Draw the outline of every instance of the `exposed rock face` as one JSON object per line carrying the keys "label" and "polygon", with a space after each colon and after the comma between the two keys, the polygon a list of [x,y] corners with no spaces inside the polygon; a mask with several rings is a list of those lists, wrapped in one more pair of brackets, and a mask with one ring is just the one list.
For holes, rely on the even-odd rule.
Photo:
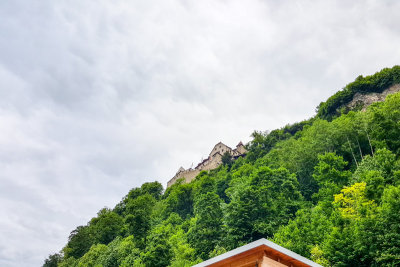
{"label": "exposed rock face", "polygon": [[354,109],[358,106],[362,106],[362,111],[365,111],[367,107],[373,103],[378,102],[384,101],[387,95],[395,93],[400,91],[400,84],[396,84],[381,92],[383,93],[369,93],[365,94],[357,93],[354,95],[353,100],[345,106],[351,110]]}
{"label": "exposed rock face", "polygon": [[201,161],[194,169],[190,168],[186,170],[181,166],[178,171],[174,177],[167,183],[167,187],[169,187],[173,184],[179,179],[184,177],[186,184],[190,182],[203,170],[209,170],[217,168],[222,162],[222,155],[227,152],[233,157],[231,158],[237,158],[245,155],[247,152],[242,142],[239,142],[235,149],[233,149],[226,145],[221,142],[216,144],[206,159]]}

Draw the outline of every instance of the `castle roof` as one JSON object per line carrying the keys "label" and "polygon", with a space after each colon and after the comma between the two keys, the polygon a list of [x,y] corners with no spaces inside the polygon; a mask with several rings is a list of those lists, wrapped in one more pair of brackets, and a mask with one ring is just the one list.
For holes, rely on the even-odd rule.
{"label": "castle roof", "polygon": [[218,154],[222,156],[222,154],[218,151],[216,152],[211,156],[213,157]]}

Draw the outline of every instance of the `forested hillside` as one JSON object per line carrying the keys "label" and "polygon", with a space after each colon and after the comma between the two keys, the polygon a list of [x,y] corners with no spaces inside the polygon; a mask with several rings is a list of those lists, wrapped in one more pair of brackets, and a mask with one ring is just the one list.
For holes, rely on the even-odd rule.
{"label": "forested hillside", "polygon": [[353,96],[358,93],[364,94],[369,93],[380,93],[391,86],[400,83],[400,66],[395,66],[392,68],[386,68],[372,75],[364,77],[362,75],[358,76],[356,80],[352,82],[347,85],[341,90],[332,96],[326,101],[321,103],[317,108],[317,116],[324,119],[330,120],[338,116],[342,113],[341,108],[353,99]]}
{"label": "forested hillside", "polygon": [[45,261],[44,266],[158,266],[189,266],[260,238],[267,238],[324,266],[399,266],[400,260],[400,93],[388,96],[385,102],[375,103],[364,112],[359,111],[337,114],[336,107],[348,100],[347,90],[380,91],[399,81],[399,66],[364,78],[359,78],[339,93],[320,105],[318,113],[314,118],[267,133],[255,132],[248,148],[249,152],[246,157],[233,161],[227,161],[217,169],[207,172],[201,172],[191,184],[178,182],[164,191],[159,182],[145,183],[139,188],[133,188],[113,209],[102,209],[94,219],[71,232],[68,242],[60,253],[52,255]]}

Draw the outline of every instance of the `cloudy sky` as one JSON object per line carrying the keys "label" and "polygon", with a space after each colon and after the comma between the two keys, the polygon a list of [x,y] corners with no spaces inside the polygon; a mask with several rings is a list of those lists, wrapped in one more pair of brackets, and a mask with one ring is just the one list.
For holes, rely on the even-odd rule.
{"label": "cloudy sky", "polygon": [[181,165],[186,168],[208,154],[215,143],[222,141],[233,147],[240,141],[248,142],[253,130],[269,130],[313,116],[317,105],[360,74],[366,75],[400,63],[400,1],[294,1],[228,0],[197,1],[171,0],[155,1],[101,0],[95,1],[1,0],[0,8],[0,266],[40,266],[49,254],[57,252],[66,244],[68,235],[76,226],[85,224],[104,206],[113,207],[129,190],[145,182],[157,180],[165,185]]}

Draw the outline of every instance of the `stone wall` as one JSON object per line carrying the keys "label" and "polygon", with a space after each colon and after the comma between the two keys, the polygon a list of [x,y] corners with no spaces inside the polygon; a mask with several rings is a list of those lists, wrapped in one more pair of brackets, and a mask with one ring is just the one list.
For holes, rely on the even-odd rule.
{"label": "stone wall", "polygon": [[242,155],[247,153],[247,151],[242,143],[240,142],[237,146],[235,150],[233,151],[236,151],[238,155]]}
{"label": "stone wall", "polygon": [[222,155],[227,152],[231,155],[234,159],[238,157],[243,156],[247,153],[247,151],[241,141],[235,148],[236,149],[232,149],[221,142],[215,145],[210,154],[208,158],[199,163],[193,170],[192,168],[185,170],[182,166],[178,171],[172,179],[167,182],[167,188],[174,184],[177,180],[181,178],[185,178],[185,182],[188,183],[192,181],[202,170],[206,171],[211,170],[216,168],[222,164]]}
{"label": "stone wall", "polygon": [[226,152],[229,152],[231,155],[233,150],[229,147],[221,142],[219,142],[219,143],[215,145],[211,152],[210,151],[209,157],[211,157],[215,154],[218,153],[222,155]]}
{"label": "stone wall", "polygon": [[177,173],[167,184],[167,188],[171,186],[173,184],[179,179],[181,178],[185,178],[185,182],[188,183],[192,181],[200,172],[200,170],[194,169],[189,169]]}
{"label": "stone wall", "polygon": [[220,153],[216,153],[206,161],[206,162],[203,167],[199,169],[201,170],[209,170],[217,168],[222,162],[222,157]]}

